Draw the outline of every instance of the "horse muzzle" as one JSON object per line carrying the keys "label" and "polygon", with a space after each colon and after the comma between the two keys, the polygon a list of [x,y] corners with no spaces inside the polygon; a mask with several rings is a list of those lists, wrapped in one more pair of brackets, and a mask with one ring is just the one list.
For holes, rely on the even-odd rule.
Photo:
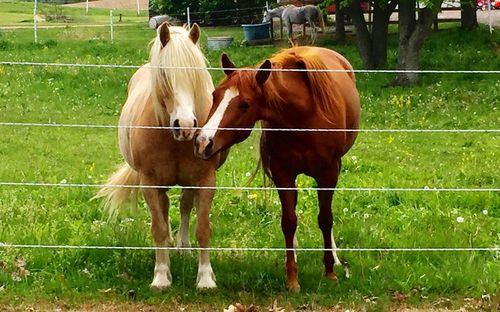
{"label": "horse muzzle", "polygon": [[176,119],[173,124],[172,132],[173,132],[174,139],[178,140],[179,141],[187,141],[191,140],[195,136],[197,124],[197,120],[195,119],[194,118],[193,125],[194,126],[181,126],[179,119]]}
{"label": "horse muzzle", "polygon": [[200,159],[206,160],[210,159],[213,155],[213,149],[214,143],[213,138],[209,138],[205,135],[196,135],[194,139],[194,150],[196,156],[202,158]]}

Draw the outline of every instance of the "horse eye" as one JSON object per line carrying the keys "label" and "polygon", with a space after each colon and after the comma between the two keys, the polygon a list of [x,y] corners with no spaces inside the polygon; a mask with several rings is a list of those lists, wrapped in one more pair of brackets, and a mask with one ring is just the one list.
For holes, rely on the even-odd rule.
{"label": "horse eye", "polygon": [[238,106],[239,109],[245,110],[249,108],[249,104],[246,102],[240,102]]}

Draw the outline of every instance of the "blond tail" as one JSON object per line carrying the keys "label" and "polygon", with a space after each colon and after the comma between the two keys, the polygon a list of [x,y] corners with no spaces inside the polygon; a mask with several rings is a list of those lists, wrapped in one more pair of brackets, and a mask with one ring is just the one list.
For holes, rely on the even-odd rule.
{"label": "blond tail", "polygon": [[99,198],[103,198],[105,209],[108,211],[110,219],[115,218],[123,207],[125,203],[130,198],[132,205],[132,209],[135,213],[137,209],[138,188],[134,187],[119,187],[119,185],[128,185],[132,186],[136,185],[140,185],[140,177],[138,173],[127,164],[123,164],[108,180],[105,186],[98,191],[97,195],[92,199]]}

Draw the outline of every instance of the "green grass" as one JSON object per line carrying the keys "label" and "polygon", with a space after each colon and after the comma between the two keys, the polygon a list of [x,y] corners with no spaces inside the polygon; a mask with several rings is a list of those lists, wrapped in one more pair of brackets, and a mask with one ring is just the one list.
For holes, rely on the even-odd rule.
{"label": "green grass", "polygon": [[[284,255],[279,252],[212,252],[212,260],[219,290],[206,294],[195,291],[197,256],[172,255],[173,288],[161,295],[148,290],[155,258],[152,251],[53,250],[2,248],[0,252],[0,306],[63,301],[70,307],[79,307],[85,302],[130,302],[171,306],[185,305],[194,310],[220,310],[235,302],[268,306],[276,299],[289,310],[305,305],[315,310],[336,306],[382,311],[399,304],[392,299],[394,293],[403,293],[410,306],[431,306],[441,298],[451,298],[453,307],[466,305],[464,299],[489,294],[493,301],[484,303],[484,308],[493,310],[498,299],[500,276],[499,254],[491,252],[341,252],[342,258],[349,263],[352,277],[348,280],[339,269],[339,283],[330,283],[322,278],[321,253],[298,253],[301,294],[287,294],[284,285]],[[335,236],[339,247],[499,247],[500,194],[493,192],[337,192],[334,199]],[[344,159],[339,187],[499,188],[498,162],[499,138],[496,133],[361,133],[353,148]],[[422,75],[419,85],[403,88],[386,88],[393,76],[386,74],[358,74],[357,79],[362,101],[362,127],[369,129],[498,129],[500,88],[499,75]],[[151,246],[147,210],[142,202],[138,215],[113,223],[107,222],[98,202],[90,200],[97,190],[92,188],[0,187],[0,242],[24,244]],[[17,66],[0,66],[0,122],[116,124],[132,70]],[[117,147],[116,130],[19,127],[4,127],[0,127],[0,181],[102,183],[122,160]],[[0,60],[72,63],[141,64],[147,60],[147,46],[155,32],[140,25],[117,28],[113,44],[106,29],[55,29],[40,31],[40,44],[32,44],[32,29],[0,32]],[[276,192],[218,191],[211,214],[213,234],[210,246],[231,247],[283,247],[280,225],[280,207]],[[454,29],[433,33],[422,49],[422,69],[500,69],[499,35],[481,28],[467,34]],[[248,140],[232,149],[228,162],[218,171],[217,184],[223,186],[242,185],[256,165],[259,133],[254,133]],[[220,51],[206,51],[206,36],[232,34],[236,43],[226,51],[237,65],[252,65],[268,57],[281,47],[245,47],[241,45],[242,33],[239,28],[207,28],[203,30],[202,46],[212,66],[218,66]],[[301,247],[318,247],[322,245],[320,232],[316,224],[317,205],[314,192],[300,191],[297,211],[299,218],[298,238]],[[339,45],[325,37],[321,44],[341,52],[359,69],[361,64],[355,44]],[[15,258],[25,258],[30,275],[20,281],[13,280]],[[171,212],[174,233],[179,228],[178,191],[174,191]],[[396,38],[391,36],[390,67],[395,68]],[[311,179],[300,176],[298,186],[315,186]],[[215,83],[224,74],[212,71]],[[263,182],[260,174],[252,185],[261,186]],[[375,304],[365,301],[376,296]]]}
{"label": "green grass", "polygon": [[[90,8],[87,14],[84,8],[70,7],[51,4],[39,3],[37,9],[38,15],[47,20],[38,23],[39,27],[59,25],[92,24],[109,24],[109,9]],[[10,0],[0,0],[0,10],[2,17],[0,20],[0,26],[33,26],[34,21],[33,16],[34,2],[22,2]],[[121,23],[140,23],[147,24],[147,11],[141,11],[141,15],[138,16],[135,10],[118,9],[113,10],[113,20],[115,24],[120,25],[119,19],[121,14],[122,18]],[[58,16],[62,18],[58,20],[50,20],[50,16]]]}

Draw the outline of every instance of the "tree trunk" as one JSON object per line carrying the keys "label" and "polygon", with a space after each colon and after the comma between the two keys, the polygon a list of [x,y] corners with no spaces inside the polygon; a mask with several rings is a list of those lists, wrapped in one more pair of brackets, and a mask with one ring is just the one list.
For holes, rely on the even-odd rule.
{"label": "tree trunk", "polygon": [[342,0],[335,0],[335,4],[336,8],[335,13],[335,26],[336,34],[335,32],[336,39],[338,43],[344,43],[345,41],[345,13],[343,8],[341,8],[341,4]]}
{"label": "tree trunk", "polygon": [[461,28],[466,30],[470,30],[478,26],[475,1],[467,0],[462,0],[461,3]]}
{"label": "tree trunk", "polygon": [[[425,40],[431,31],[433,23],[437,17],[437,13],[442,4],[442,0],[438,0],[433,4],[432,8],[426,7],[419,9],[418,16],[418,21],[415,15],[416,5],[416,0],[400,0],[399,7],[399,35],[398,58],[398,69],[409,71],[419,70],[419,52]],[[418,73],[414,72],[404,72],[402,73],[397,73],[395,81],[396,85],[405,85],[412,84],[418,81]]]}
{"label": "tree trunk", "polygon": [[155,16],[159,14],[155,11],[153,3],[153,0],[149,0],[148,14],[150,19]]}
{"label": "tree trunk", "polygon": [[373,15],[372,40],[372,46],[373,62],[374,68],[382,68],[386,66],[387,62],[387,54],[388,32],[390,17],[392,13],[397,5],[398,1],[394,0],[381,5],[380,1],[373,1]]}
{"label": "tree trunk", "polygon": [[360,0],[352,0],[350,7],[350,15],[353,23],[355,27],[358,41],[358,48],[359,52],[363,65],[365,69],[373,69],[374,67],[373,57],[372,50],[372,39],[370,34],[368,30],[367,24],[365,20],[363,12],[360,5]]}
{"label": "tree trunk", "polygon": [[384,4],[379,3],[382,1],[373,1],[373,25],[371,33],[370,32],[361,7],[360,0],[351,0],[349,9],[352,21],[356,29],[359,53],[363,63],[364,68],[369,69],[383,68],[387,63],[387,52],[388,30],[390,16],[394,10],[399,0],[391,0]]}

